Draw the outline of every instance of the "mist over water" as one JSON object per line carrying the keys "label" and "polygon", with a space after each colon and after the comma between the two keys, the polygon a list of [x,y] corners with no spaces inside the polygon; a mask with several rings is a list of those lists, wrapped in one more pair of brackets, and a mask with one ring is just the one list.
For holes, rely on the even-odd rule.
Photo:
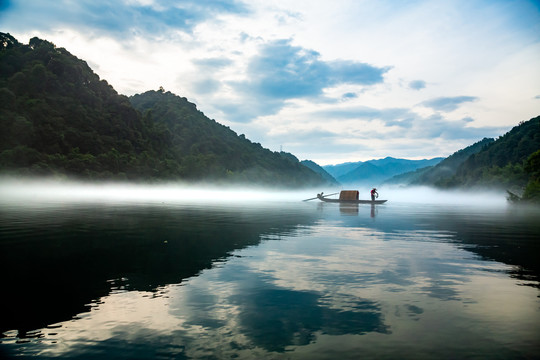
{"label": "mist over water", "polygon": [[469,191],[461,190],[440,190],[428,187],[411,187],[405,188],[385,187],[380,190],[384,191],[384,195],[396,202],[422,204],[456,204],[482,206],[506,206],[507,204],[504,192],[491,190],[473,190]]}
{"label": "mist over water", "polygon": [[199,185],[178,183],[146,184],[141,183],[60,181],[45,179],[18,179],[9,178],[0,180],[0,197],[2,202],[17,203],[21,205],[28,204],[74,202],[147,203],[165,203],[172,204],[198,202],[203,203],[231,204],[248,201],[258,202],[263,201],[295,201],[314,194],[313,192],[304,190],[299,191],[285,190],[280,191],[275,189],[265,190],[249,186],[242,186]]}
{"label": "mist over water", "polygon": [[[370,188],[349,186],[341,188],[285,189],[263,188],[250,185],[232,186],[205,184],[166,183],[154,184],[111,182],[85,182],[31,178],[0,178],[0,202],[19,206],[44,204],[78,202],[147,203],[177,203],[236,204],[248,201],[253,202],[296,202],[315,197],[317,193],[324,192],[325,194],[338,193],[342,190],[359,190],[361,199],[370,199]],[[503,191],[487,191],[439,190],[428,187],[402,187],[385,186],[378,188],[379,198],[394,203],[465,205],[496,207],[508,206]]]}

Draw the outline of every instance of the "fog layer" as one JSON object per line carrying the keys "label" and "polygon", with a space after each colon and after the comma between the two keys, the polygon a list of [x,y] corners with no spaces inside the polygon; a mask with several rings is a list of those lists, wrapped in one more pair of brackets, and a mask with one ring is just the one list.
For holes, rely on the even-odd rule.
{"label": "fog layer", "polygon": [[[299,202],[310,198],[314,202],[318,202],[314,197],[321,192],[325,194],[338,193],[342,190],[360,190],[360,199],[370,199],[370,188],[324,188],[295,190],[287,189],[244,187],[239,186],[233,187],[213,185],[198,185],[177,183],[157,184],[125,183],[101,183],[66,181],[43,179],[31,179],[1,178],[0,183],[0,203],[24,206],[53,203],[86,202],[137,203],[213,203],[274,202]],[[452,204],[484,206],[507,206],[504,192],[439,190],[427,187],[412,187],[408,188],[386,187],[377,188],[379,199],[387,199],[389,204],[400,203],[431,204]]]}

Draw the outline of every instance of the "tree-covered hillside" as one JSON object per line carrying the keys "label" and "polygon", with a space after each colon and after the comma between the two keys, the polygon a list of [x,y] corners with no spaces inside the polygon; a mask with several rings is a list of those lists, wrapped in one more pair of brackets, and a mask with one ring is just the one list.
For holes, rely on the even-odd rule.
{"label": "tree-covered hillside", "polygon": [[524,121],[510,131],[499,138],[494,142],[484,148],[479,152],[470,156],[458,169],[452,181],[462,186],[470,186],[501,185],[505,187],[516,186],[523,186],[529,181],[529,175],[525,169],[528,158],[535,152],[540,150],[540,116],[526,121]]}
{"label": "tree-covered hillside", "polygon": [[523,122],[476,154],[470,156],[458,169],[455,176],[449,180],[450,184],[465,187],[477,187],[481,186],[500,187],[509,189],[521,195],[521,199],[526,200],[540,201],[540,151],[540,116]]}
{"label": "tree-covered hillside", "polygon": [[292,186],[322,184],[322,177],[299,163],[294,156],[272,152],[236,134],[231,130],[206,117],[185,99],[163,91],[151,91],[131,98],[118,94],[105,80],[101,80],[86,63],[48,41],[32,38],[28,45],[21,44],[9,34],[0,33],[0,169],[4,173],[72,176],[91,179],[172,179],[235,182],[241,181]]}
{"label": "tree-covered hillside", "polygon": [[133,96],[129,99],[136,110],[141,112],[146,121],[154,123],[159,130],[164,136],[166,148],[172,158],[182,164],[185,169],[183,176],[190,179],[228,179],[236,181],[254,181],[262,183],[273,183],[301,185],[314,185],[322,183],[322,177],[303,165],[292,154],[273,152],[263,148],[260,144],[251,142],[242,135],[238,136],[233,130],[208,118],[186,99],[160,89]]}
{"label": "tree-covered hillside", "polygon": [[424,171],[421,171],[415,174],[418,178],[410,178],[412,179],[411,183],[415,185],[426,185],[447,186],[449,181],[456,173],[459,167],[472,155],[477,153],[488,146],[495,139],[485,138],[484,139],[472,145],[458,151],[446,158],[436,165]]}
{"label": "tree-covered hillside", "polygon": [[304,160],[300,162],[305,166],[311,169],[322,176],[329,184],[334,185],[339,185],[340,183],[322,167],[310,160]]}
{"label": "tree-covered hillside", "polygon": [[119,95],[109,84],[95,75],[85,62],[76,58],[62,48],[56,48],[52,43],[35,38],[31,39],[28,45],[23,45],[8,34],[0,34],[0,120],[3,131],[0,136],[0,165],[2,169],[20,173],[49,175],[59,173],[95,178],[151,176],[162,171],[167,164],[162,161],[161,137],[150,124],[144,124],[142,118],[131,105],[127,97]]}
{"label": "tree-covered hillside", "polygon": [[[507,133],[495,140],[491,139],[485,139],[453,154],[433,167],[419,170],[414,173],[405,174],[398,179],[394,179],[390,182],[412,185],[430,185],[442,188],[472,188],[487,187],[511,190],[518,193],[522,199],[540,201],[540,116],[528,121],[524,121]],[[521,198],[512,193],[515,200]]]}

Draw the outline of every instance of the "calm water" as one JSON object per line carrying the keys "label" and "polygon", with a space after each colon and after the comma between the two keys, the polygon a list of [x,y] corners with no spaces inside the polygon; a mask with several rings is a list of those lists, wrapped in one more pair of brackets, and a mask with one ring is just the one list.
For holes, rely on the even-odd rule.
{"label": "calm water", "polygon": [[90,202],[0,203],[0,265],[3,285],[0,308],[0,357],[18,357],[100,359],[110,358],[139,359],[222,359],[226,358],[289,359],[427,358],[464,359],[540,359],[540,240],[540,211],[505,206],[438,205],[389,201],[385,206],[344,206],[315,202],[265,200],[256,202],[144,202]]}

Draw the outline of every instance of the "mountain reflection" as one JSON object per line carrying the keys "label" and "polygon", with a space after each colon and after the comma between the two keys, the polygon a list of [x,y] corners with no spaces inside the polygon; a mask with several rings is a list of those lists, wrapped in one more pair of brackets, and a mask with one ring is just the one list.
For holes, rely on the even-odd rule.
{"label": "mountain reflection", "polygon": [[233,250],[260,243],[261,234],[287,233],[300,224],[310,224],[314,217],[298,211],[290,213],[285,208],[276,209],[249,207],[201,207],[138,206],[70,205],[71,206],[40,209],[3,209],[0,218],[0,271],[6,275],[3,288],[12,295],[2,298],[2,321],[0,331],[18,328],[23,336],[25,331],[69,319],[76,314],[87,311],[92,301],[117,290],[132,290],[153,291],[160,286],[179,283],[229,256]]}

